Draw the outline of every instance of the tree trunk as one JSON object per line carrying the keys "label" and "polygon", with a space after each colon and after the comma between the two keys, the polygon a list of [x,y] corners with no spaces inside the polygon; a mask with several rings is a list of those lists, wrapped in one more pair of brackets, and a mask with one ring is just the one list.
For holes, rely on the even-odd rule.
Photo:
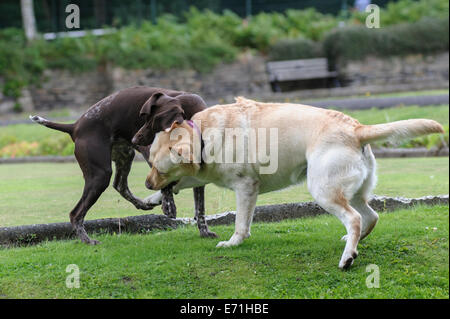
{"label": "tree trunk", "polygon": [[33,5],[33,0],[21,0],[21,10],[22,16],[23,26],[27,40],[31,41],[36,38],[37,35],[36,24]]}

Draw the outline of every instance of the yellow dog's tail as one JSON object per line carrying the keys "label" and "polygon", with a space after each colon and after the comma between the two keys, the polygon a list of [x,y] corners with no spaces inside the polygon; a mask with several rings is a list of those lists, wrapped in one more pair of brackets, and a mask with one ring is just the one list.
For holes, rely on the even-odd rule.
{"label": "yellow dog's tail", "polygon": [[382,124],[372,125],[362,125],[355,128],[356,135],[362,144],[366,144],[380,140],[394,140],[394,141],[435,133],[444,133],[443,127],[437,122],[433,120],[423,119],[413,119],[409,120],[405,120]]}

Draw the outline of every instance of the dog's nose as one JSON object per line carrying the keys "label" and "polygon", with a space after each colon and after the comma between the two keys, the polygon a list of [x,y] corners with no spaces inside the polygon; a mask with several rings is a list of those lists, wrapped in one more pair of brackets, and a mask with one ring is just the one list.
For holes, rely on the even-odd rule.
{"label": "dog's nose", "polygon": [[149,188],[147,189],[152,190],[152,186],[149,182],[148,179],[146,179],[145,184],[146,188]]}
{"label": "dog's nose", "polygon": [[132,141],[132,144],[136,145],[140,145],[138,144],[139,142],[139,140],[137,136],[135,136],[133,137],[131,143]]}

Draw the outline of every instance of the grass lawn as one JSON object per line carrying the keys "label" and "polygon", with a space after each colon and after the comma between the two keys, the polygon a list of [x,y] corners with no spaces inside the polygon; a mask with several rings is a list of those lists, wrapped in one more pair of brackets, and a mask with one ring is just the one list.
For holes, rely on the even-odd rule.
{"label": "grass lawn", "polygon": [[[380,214],[380,220],[373,233],[359,245],[360,254],[349,271],[340,271],[337,265],[345,243],[338,239],[344,234],[344,228],[336,218],[330,215],[272,223],[255,223],[252,228],[252,236],[240,246],[226,249],[215,248],[218,239],[201,239],[193,226],[170,231],[136,235],[96,235],[103,243],[98,246],[87,246],[75,240],[69,241],[47,242],[35,246],[0,250],[0,297],[5,298],[449,298],[449,221],[448,206],[423,207]],[[80,288],[66,288],[66,267],[70,264],[78,265],[80,272]],[[379,288],[367,288],[366,280],[370,273],[366,267],[374,263],[379,269]],[[212,229],[217,232],[222,240],[232,234],[234,226],[217,226]]]}
{"label": "grass lawn", "polygon": [[[41,223],[58,222],[67,222],[69,213],[81,196],[84,183],[80,169],[76,163],[54,164],[43,163],[39,164],[16,164],[0,165],[0,226],[8,226]],[[449,163],[448,158],[412,158],[408,159],[378,159],[378,185],[374,192],[378,195],[416,197],[428,195],[448,194],[449,186]],[[161,214],[162,210],[158,207],[149,212],[135,209],[134,206],[121,197],[111,186],[107,190],[87,214],[87,219],[93,219],[111,217],[121,217],[151,213]],[[235,196],[233,192],[209,184],[206,188],[206,214],[213,214],[235,209]],[[259,195],[257,205],[272,204],[305,201],[313,200],[304,184],[280,191]],[[143,198],[152,193],[144,187],[145,177],[150,170],[144,162],[138,162],[133,165],[129,180],[130,189],[138,196]],[[193,217],[193,197],[192,190],[184,190],[175,196],[179,217]]]}

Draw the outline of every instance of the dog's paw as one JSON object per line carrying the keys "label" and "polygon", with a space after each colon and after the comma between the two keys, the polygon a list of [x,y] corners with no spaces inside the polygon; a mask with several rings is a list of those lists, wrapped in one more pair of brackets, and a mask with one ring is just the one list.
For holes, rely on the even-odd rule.
{"label": "dog's paw", "polygon": [[218,235],[216,233],[209,231],[201,231],[200,234],[201,237],[204,238],[218,238]]}
{"label": "dog's paw", "polygon": [[154,204],[150,203],[141,202],[136,204],[135,203],[135,207],[138,209],[143,210],[151,210],[157,206],[158,206],[158,204]]}
{"label": "dog's paw", "polygon": [[341,239],[341,241],[347,241],[348,237],[348,235],[344,235]]}
{"label": "dog's paw", "polygon": [[145,198],[143,201],[146,205],[154,205],[154,207],[162,204],[162,195],[160,191],[157,192]]}
{"label": "dog's paw", "polygon": [[216,246],[216,248],[226,247],[230,247],[234,245],[230,244],[230,241],[223,241],[219,242]]}
{"label": "dog's paw", "polygon": [[234,234],[228,241],[223,241],[218,243],[216,247],[230,247],[240,245],[243,241],[244,240],[243,236]]}
{"label": "dog's paw", "polygon": [[100,241],[88,238],[87,239],[83,239],[81,240],[84,244],[91,245],[98,245],[102,243]]}
{"label": "dog's paw", "polygon": [[90,245],[97,245],[101,244],[101,242],[97,240],[92,239],[87,243]]}
{"label": "dog's paw", "polygon": [[354,261],[357,257],[359,252],[355,251],[350,254],[344,254],[341,259],[339,264],[339,268],[343,270],[346,270],[350,268]]}

